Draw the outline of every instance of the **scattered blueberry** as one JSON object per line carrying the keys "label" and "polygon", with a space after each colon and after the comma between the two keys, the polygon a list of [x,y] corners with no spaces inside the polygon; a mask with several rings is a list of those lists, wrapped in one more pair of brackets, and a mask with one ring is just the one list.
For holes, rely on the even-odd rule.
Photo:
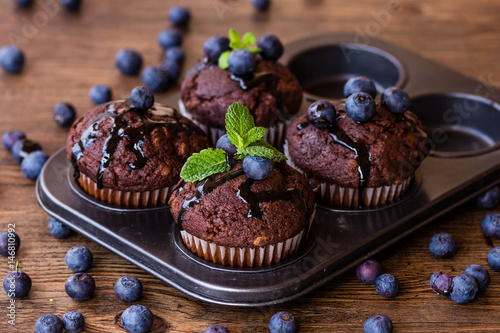
{"label": "scattered blueberry", "polygon": [[219,325],[212,325],[208,327],[203,333],[229,333],[229,331],[226,327]]}
{"label": "scattered blueberry", "polygon": [[257,47],[261,50],[260,54],[263,59],[275,61],[279,59],[283,55],[284,49],[283,45],[279,39],[274,35],[268,34],[260,37],[257,43]]}
{"label": "scattered blueberry", "polygon": [[477,206],[481,209],[487,210],[496,208],[500,202],[500,187],[498,186],[497,186],[483,193],[477,197],[476,202]]}
{"label": "scattered blueberry", "polygon": [[243,76],[252,73],[254,69],[255,65],[255,58],[254,54],[249,51],[245,49],[239,49],[234,51],[229,55],[228,60],[229,68],[232,73],[238,76]]}
{"label": "scattered blueberry", "polygon": [[87,300],[91,298],[95,291],[95,282],[93,278],[89,275],[85,273],[75,273],[68,278],[65,283],[65,290],[68,296],[77,301],[83,301]]}
{"label": "scattered blueberry", "polygon": [[375,85],[373,81],[366,77],[358,76],[360,77],[355,77],[351,78],[345,83],[344,88],[344,96],[347,97],[354,93],[363,92],[370,95],[374,99],[377,95],[377,90]]}
{"label": "scattered blueberry", "polygon": [[[17,252],[20,246],[21,241],[20,240],[19,236],[14,232],[5,232],[0,234],[0,255],[5,256],[9,256],[13,255],[12,251]],[[10,245],[10,250],[9,248]]]}
{"label": "scattered blueberry", "polygon": [[369,318],[365,321],[364,325],[364,329],[365,333],[389,333],[393,332],[393,326],[392,322],[388,317],[381,315],[376,315],[374,316]]}
{"label": "scattered blueberry", "polygon": [[35,324],[35,333],[62,333],[64,328],[64,324],[60,318],[52,314],[46,314],[38,318]]}
{"label": "scattered blueberry", "polygon": [[432,253],[438,258],[445,258],[450,257],[454,255],[456,251],[456,242],[453,236],[448,233],[437,233],[430,238],[429,244],[429,248]]}
{"label": "scattered blueberry", "polygon": [[5,148],[9,151],[12,151],[12,147],[16,141],[27,139],[26,138],[25,134],[19,131],[15,130],[7,132],[2,136],[2,143]]}
{"label": "scattered blueberry", "polygon": [[125,75],[134,75],[138,74],[142,66],[143,62],[142,56],[136,51],[132,49],[121,49],[117,54],[115,60],[116,67]]}
{"label": "scattered blueberry", "polygon": [[70,249],[67,253],[65,257],[65,261],[68,267],[75,272],[79,272],[87,270],[91,267],[93,260],[93,256],[90,250],[84,246],[75,246]]}
{"label": "scattered blueberry", "polygon": [[500,247],[495,247],[490,250],[487,256],[487,260],[489,267],[493,270],[497,272],[500,272]]}
{"label": "scattered blueberry", "polygon": [[478,284],[475,278],[465,274],[463,274],[454,278],[452,284],[450,294],[452,300],[459,304],[467,303],[473,300],[478,290]]}
{"label": "scattered blueberry", "polygon": [[99,84],[92,86],[89,93],[90,95],[91,100],[96,104],[102,104],[111,101],[112,97],[111,89],[106,85],[102,84]]}
{"label": "scattered blueberry", "polygon": [[6,45],[0,49],[0,64],[6,72],[11,73],[17,73],[21,71],[23,67],[25,59],[23,52],[15,45]]}
{"label": "scattered blueberry", "polygon": [[115,295],[121,300],[127,302],[134,302],[138,300],[142,296],[143,288],[142,283],[136,278],[132,276],[123,276],[118,279],[114,286]]}
{"label": "scattered blueberry", "polygon": [[30,153],[29,153],[27,157],[23,159],[21,165],[21,169],[24,175],[28,178],[32,180],[36,180],[40,174],[43,167],[49,158],[49,155],[42,151],[35,151]]}
{"label": "scattered blueberry", "polygon": [[237,149],[235,145],[229,140],[228,134],[225,134],[219,138],[216,144],[216,148],[224,150],[228,155],[232,156],[236,155],[237,151]]}
{"label": "scattered blueberry", "polygon": [[188,8],[184,7],[180,7],[176,6],[177,7],[172,7],[169,11],[168,16],[169,20],[176,26],[180,27],[184,27],[187,26],[190,20],[190,13]]}
{"label": "scattered blueberry", "polygon": [[81,4],[81,0],[60,0],[61,4],[67,9],[73,11],[74,11],[78,10]]}
{"label": "scattered blueberry", "polygon": [[382,268],[379,262],[375,260],[367,260],[357,267],[356,271],[356,275],[358,279],[362,282],[366,284],[374,284],[378,276],[382,274]]}
{"label": "scattered blueberry", "polygon": [[67,237],[71,234],[72,230],[69,227],[52,217],[50,217],[48,223],[48,227],[50,232],[55,238],[62,239]]}
{"label": "scattered blueberry", "polygon": [[326,128],[333,124],[336,118],[336,110],[334,106],[331,102],[324,100],[320,100],[311,104],[308,109],[307,114],[307,118],[310,123],[317,128],[322,129]]}
{"label": "scattered blueberry", "polygon": [[141,305],[132,305],[123,312],[121,316],[121,323],[124,329],[132,333],[138,333],[147,332],[152,325],[154,317],[150,310],[146,307]]}
{"label": "scattered blueberry", "polygon": [[269,322],[269,328],[272,333],[293,333],[296,331],[296,327],[295,320],[293,315],[285,311],[281,311],[274,314],[271,318]]}
{"label": "scattered blueberry", "polygon": [[381,105],[385,107],[393,113],[399,114],[403,114],[408,108],[410,103],[410,99],[407,93],[399,88],[392,87],[387,89],[382,93],[381,98]]}
{"label": "scattered blueberry", "polygon": [[25,139],[27,140],[20,140],[15,142],[12,147],[12,156],[15,161],[19,164],[21,164],[22,160],[28,156],[28,154],[34,151],[42,150],[42,148],[40,144],[31,140]]}
{"label": "scattered blueberry", "polygon": [[161,31],[158,35],[158,42],[161,47],[166,50],[171,47],[178,46],[180,46],[182,42],[182,35],[178,30],[174,29],[166,29]]}
{"label": "scattered blueberry", "polygon": [[141,76],[142,82],[146,88],[150,90],[155,93],[165,92],[168,88],[170,84],[169,75],[164,71],[157,67],[146,67],[143,71]]}
{"label": "scattered blueberry", "polygon": [[262,11],[266,11],[269,9],[271,2],[271,0],[252,0],[252,3],[257,10]]}
{"label": "scattered blueberry", "polygon": [[351,95],[347,98],[345,105],[346,112],[348,116],[356,121],[361,122],[365,122],[372,118],[375,112],[376,107],[375,103],[373,99],[369,94],[363,92],[359,92]]}
{"label": "scattered blueberry", "polygon": [[465,274],[475,278],[478,284],[478,290],[479,292],[484,290],[489,286],[490,282],[490,275],[488,271],[482,266],[473,264],[469,266],[465,269],[463,274]]}
{"label": "scattered blueberry", "polygon": [[181,46],[177,46],[169,48],[165,52],[165,59],[168,60],[173,61],[180,65],[184,62],[185,55],[183,50]]}
{"label": "scattered blueberry", "polygon": [[180,67],[178,63],[174,61],[170,60],[164,60],[159,66],[160,70],[164,71],[168,75],[171,82],[177,82],[178,79],[180,75]]}
{"label": "scattered blueberry", "polygon": [[71,104],[62,102],[58,104],[57,104],[54,109],[54,119],[59,126],[64,127],[70,127],[75,119],[76,113],[75,109]]}
{"label": "scattered blueberry", "polygon": [[31,279],[28,274],[22,271],[18,270],[19,271],[14,271],[7,274],[4,279],[3,284],[4,289],[8,296],[12,298],[21,298],[26,297],[31,289],[32,283]]}
{"label": "scattered blueberry", "polygon": [[256,180],[261,180],[265,179],[272,173],[274,166],[274,162],[269,159],[264,157],[247,155],[243,161],[243,169],[246,175],[250,178]]}
{"label": "scattered blueberry", "polygon": [[154,105],[154,96],[149,90],[144,87],[137,87],[132,90],[130,94],[129,99],[133,107],[144,110],[146,110],[150,108]]}
{"label": "scattered blueberry", "polygon": [[203,48],[205,56],[207,57],[210,62],[217,64],[219,59],[220,55],[226,51],[231,51],[230,45],[229,47],[230,42],[229,38],[221,35],[217,35],[208,39],[204,44],[204,48]]}
{"label": "scattered blueberry", "polygon": [[33,4],[33,0],[15,0],[15,1],[19,6],[28,7],[32,5]]}
{"label": "scattered blueberry", "polygon": [[399,292],[399,283],[398,279],[394,276],[386,273],[378,276],[375,282],[375,290],[376,290],[378,294],[384,297],[391,297],[396,296]]}
{"label": "scattered blueberry", "polygon": [[85,325],[85,321],[84,317],[80,312],[71,310],[67,312],[63,315],[62,320],[64,327],[65,330],[69,333],[77,333],[82,331]]}
{"label": "scattered blueberry", "polygon": [[431,276],[430,281],[430,285],[433,291],[439,294],[443,294],[444,295],[449,294],[450,291],[453,278],[450,274],[440,272],[436,272]]}
{"label": "scattered blueberry", "polygon": [[493,212],[485,215],[481,222],[481,226],[483,233],[487,238],[494,239],[500,239],[500,214],[498,213]]}

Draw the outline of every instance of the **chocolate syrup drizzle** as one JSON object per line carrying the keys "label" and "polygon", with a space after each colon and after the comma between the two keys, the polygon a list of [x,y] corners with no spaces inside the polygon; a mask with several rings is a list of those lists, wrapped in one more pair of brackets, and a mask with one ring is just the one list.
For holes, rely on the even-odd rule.
{"label": "chocolate syrup drizzle", "polygon": [[[183,131],[196,131],[180,121],[177,114],[174,109],[157,104],[148,110],[143,110],[132,107],[129,100],[119,102],[109,104],[105,112],[96,117],[82,134],[78,143],[73,146],[71,159],[75,172],[74,177],[79,178],[78,160],[82,157],[85,150],[95,143],[99,130],[99,125],[103,119],[107,117],[111,119],[113,123],[112,127],[104,143],[102,150],[102,156],[96,177],[97,179],[97,187],[102,190],[103,186],[102,179],[104,173],[109,166],[119,144],[124,138],[128,139],[127,149],[135,155],[135,160],[128,165],[132,170],[139,169],[145,166],[148,160],[144,152],[143,143],[155,128],[164,127],[180,132]],[[132,112],[138,115],[142,124],[137,127],[131,127],[125,119],[125,115]],[[121,109],[125,109],[120,113],[116,112]]]}

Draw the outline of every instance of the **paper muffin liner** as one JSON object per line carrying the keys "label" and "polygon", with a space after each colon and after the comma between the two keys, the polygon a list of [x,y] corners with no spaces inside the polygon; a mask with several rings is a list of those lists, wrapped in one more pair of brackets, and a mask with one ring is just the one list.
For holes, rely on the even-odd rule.
{"label": "paper muffin liner", "polygon": [[206,241],[192,235],[184,230],[181,230],[181,237],[186,247],[194,254],[201,258],[214,263],[234,267],[258,267],[270,265],[281,261],[293,255],[298,251],[304,231],[303,229],[299,234],[294,236],[276,244],[253,248],[229,247],[220,246],[211,242]]}
{"label": "paper muffin liner", "polygon": [[[189,119],[199,127],[208,136],[209,140],[209,145],[213,147],[216,143],[218,139],[222,136],[226,134],[225,128],[222,129],[218,128],[210,127],[196,120],[192,119],[192,117],[183,104],[182,100],[179,100],[179,112],[185,117]],[[285,137],[286,123],[279,123],[275,126],[266,127],[267,132],[263,139],[269,143],[274,147],[279,148],[283,145]]]}
{"label": "paper muffin liner", "polygon": [[79,174],[78,183],[85,192],[98,200],[112,204],[127,207],[140,207],[164,205],[167,203],[172,191],[172,186],[150,191],[137,192],[116,190],[107,188],[99,189],[98,188],[96,183],[84,174]]}

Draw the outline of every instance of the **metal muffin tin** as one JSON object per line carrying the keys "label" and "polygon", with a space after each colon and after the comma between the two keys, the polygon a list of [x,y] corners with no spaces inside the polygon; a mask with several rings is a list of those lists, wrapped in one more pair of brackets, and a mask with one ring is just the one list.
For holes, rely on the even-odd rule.
{"label": "metal muffin tin", "polygon": [[[372,78],[380,90],[395,85],[404,88],[413,99],[411,108],[431,130],[431,143],[434,149],[418,170],[412,189],[403,198],[385,207],[362,210],[337,210],[319,205],[309,239],[296,255],[280,263],[268,267],[243,269],[226,267],[206,262],[190,253],[183,245],[177,228],[168,208],[125,209],[97,202],[81,191],[72,178],[72,169],[63,149],[52,156],[45,166],[38,180],[36,189],[38,201],[44,210],[77,231],[187,294],[204,301],[235,306],[264,306],[288,301],[306,294],[353,267],[484,190],[500,182],[500,105],[500,93],[483,84],[393,45],[377,40],[370,40],[370,45],[354,43],[354,34],[329,34],[313,36],[288,44],[283,60],[297,76],[305,88],[304,110],[309,101],[323,97],[332,98],[339,97],[332,89],[341,88],[348,76],[363,75]],[[162,102],[174,106],[179,96],[175,95]]]}

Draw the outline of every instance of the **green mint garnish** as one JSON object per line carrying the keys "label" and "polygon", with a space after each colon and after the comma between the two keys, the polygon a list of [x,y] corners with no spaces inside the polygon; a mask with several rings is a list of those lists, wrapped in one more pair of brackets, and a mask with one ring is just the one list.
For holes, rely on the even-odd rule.
{"label": "green mint garnish", "polygon": [[267,142],[262,140],[259,140],[246,147],[242,147],[237,149],[237,154],[245,156],[248,155],[264,157],[272,160],[276,162],[282,162],[287,159],[285,155],[279,151],[274,147]]}
{"label": "green mint garnish", "polygon": [[214,174],[229,171],[229,167],[226,161],[226,153],[221,149],[205,149],[197,153],[196,153],[189,157],[181,170],[180,177],[188,182],[193,182],[202,180]]}
{"label": "green mint garnish", "polygon": [[254,54],[258,54],[261,50],[258,47],[252,46],[256,44],[257,40],[256,36],[252,33],[248,32],[243,35],[242,39],[240,35],[235,29],[229,29],[229,35],[230,43],[229,45],[232,50],[228,51],[222,53],[218,60],[218,66],[223,69],[229,68],[228,61],[229,56],[233,50],[242,49],[246,49]]}
{"label": "green mint garnish", "polygon": [[247,107],[239,103],[233,103],[228,109],[226,115],[226,131],[231,142],[238,148],[245,147],[258,140],[262,139],[266,133],[266,129],[262,127],[256,127],[254,121],[254,120]]}

